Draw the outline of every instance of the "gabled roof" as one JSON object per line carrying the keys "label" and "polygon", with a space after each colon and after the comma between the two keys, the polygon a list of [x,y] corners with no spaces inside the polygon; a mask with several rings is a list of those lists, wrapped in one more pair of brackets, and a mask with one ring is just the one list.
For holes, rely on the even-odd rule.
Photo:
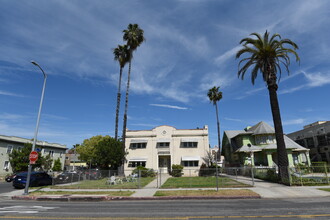
{"label": "gabled roof", "polygon": [[270,126],[270,125],[263,121],[262,121],[257,124],[253,126],[246,131],[251,132],[254,134],[252,135],[265,134],[274,134],[275,132],[274,128]]}
{"label": "gabled roof", "polygon": [[[261,146],[257,146],[251,145],[253,146],[249,147],[245,145],[235,151],[238,152],[251,152],[261,151],[264,149],[277,149],[277,144],[275,143],[271,143],[273,144],[269,144]],[[286,147],[286,149],[291,149],[294,151],[309,151],[309,149],[303,147],[298,144],[286,136],[284,134],[284,139]]]}

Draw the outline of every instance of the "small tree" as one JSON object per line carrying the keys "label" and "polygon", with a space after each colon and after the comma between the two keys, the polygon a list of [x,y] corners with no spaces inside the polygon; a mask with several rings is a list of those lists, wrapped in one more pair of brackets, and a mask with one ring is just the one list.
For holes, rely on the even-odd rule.
{"label": "small tree", "polygon": [[46,155],[45,157],[41,157],[40,160],[41,164],[42,164],[41,168],[45,171],[49,171],[50,170],[52,166],[53,160],[50,155]]}
{"label": "small tree", "polygon": [[62,171],[62,165],[60,159],[61,158],[56,159],[54,162],[53,171]]}

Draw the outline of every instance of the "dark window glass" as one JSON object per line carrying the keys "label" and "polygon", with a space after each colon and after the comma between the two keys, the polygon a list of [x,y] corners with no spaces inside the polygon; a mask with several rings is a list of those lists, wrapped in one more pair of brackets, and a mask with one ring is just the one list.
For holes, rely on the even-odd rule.
{"label": "dark window glass", "polygon": [[197,148],[197,142],[183,142],[182,145],[183,148]]}
{"label": "dark window glass", "polygon": [[320,146],[326,146],[327,144],[326,138],[325,135],[319,135],[321,136],[317,136],[318,144]]}
{"label": "dark window glass", "polygon": [[139,149],[146,148],[146,143],[132,143],[130,146],[130,148],[135,149]]}
{"label": "dark window glass", "polygon": [[303,139],[299,139],[301,140],[296,140],[295,142],[300,145],[304,147],[305,147],[305,143]]}
{"label": "dark window glass", "polygon": [[184,167],[198,167],[198,165],[199,161],[183,161],[183,163],[182,163]]}
{"label": "dark window glass", "polygon": [[307,147],[310,148],[314,148],[315,146],[313,138],[311,137],[312,138],[307,138],[305,139],[307,143]]}
{"label": "dark window glass", "polygon": [[132,161],[134,162],[129,162],[128,167],[136,167],[141,166],[145,167],[146,166],[146,162],[144,161]]}

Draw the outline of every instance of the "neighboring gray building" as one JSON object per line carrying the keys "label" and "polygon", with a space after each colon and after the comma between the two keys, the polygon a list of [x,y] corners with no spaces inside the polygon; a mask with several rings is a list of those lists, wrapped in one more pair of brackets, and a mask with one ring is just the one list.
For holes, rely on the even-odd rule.
{"label": "neighboring gray building", "polygon": [[[12,172],[11,166],[10,164],[8,155],[12,152],[13,149],[19,149],[23,148],[25,143],[32,143],[34,142],[28,139],[19,137],[9,136],[0,135],[0,176],[3,176],[7,174]],[[35,147],[40,149],[43,156],[47,155],[47,154],[51,156],[54,162],[59,157],[62,165],[62,170],[64,166],[66,147],[66,145],[59,144],[55,143],[50,143],[43,141],[37,141],[36,145],[37,146]]]}
{"label": "neighboring gray building", "polygon": [[317,121],[317,122],[304,126],[304,129],[288,134],[287,136],[294,140],[294,141],[300,145],[310,149],[310,157],[312,162],[318,162],[322,161],[330,163],[330,121]]}

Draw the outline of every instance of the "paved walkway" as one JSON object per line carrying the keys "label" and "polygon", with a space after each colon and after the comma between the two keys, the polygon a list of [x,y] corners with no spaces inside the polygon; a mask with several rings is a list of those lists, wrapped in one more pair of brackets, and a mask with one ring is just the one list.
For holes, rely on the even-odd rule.
{"label": "paved walkway", "polygon": [[164,184],[169,177],[170,177],[169,174],[161,174],[160,173],[161,177],[158,177],[143,188],[141,189],[136,190],[136,192],[131,196],[134,197],[151,197],[155,194],[159,187]]}

